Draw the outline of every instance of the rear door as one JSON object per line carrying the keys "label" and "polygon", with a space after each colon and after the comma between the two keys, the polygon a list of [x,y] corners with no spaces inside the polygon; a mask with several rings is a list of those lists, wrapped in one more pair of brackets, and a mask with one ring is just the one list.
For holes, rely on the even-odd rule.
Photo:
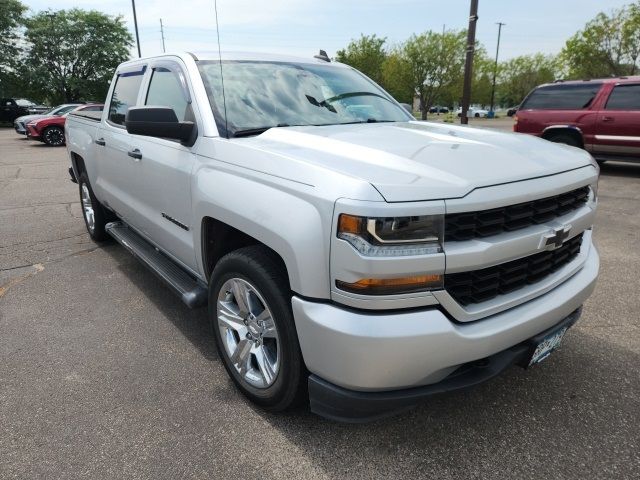
{"label": "rear door", "polygon": [[[129,135],[130,149],[136,151],[140,157],[134,164],[136,169],[131,196],[139,212],[145,219],[146,230],[151,240],[185,266],[195,271],[196,267],[194,250],[191,197],[191,182],[192,170],[195,163],[195,146],[187,146],[176,140],[136,135]],[[173,109],[179,121],[191,121],[198,125],[196,116],[200,114],[191,100],[191,93],[184,67],[179,59],[169,60],[165,58],[152,61],[149,66],[148,80],[143,87],[144,92],[140,103],[144,105],[169,107]]]}
{"label": "rear door", "polygon": [[599,113],[594,148],[594,155],[600,154],[609,156],[632,157],[640,158],[640,84],[625,83],[615,85],[612,90],[604,107]]}

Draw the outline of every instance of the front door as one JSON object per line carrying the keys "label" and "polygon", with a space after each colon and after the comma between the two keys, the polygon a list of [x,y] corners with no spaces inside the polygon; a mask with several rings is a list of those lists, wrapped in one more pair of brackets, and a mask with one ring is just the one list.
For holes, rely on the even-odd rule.
{"label": "front door", "polygon": [[[134,184],[133,192],[135,204],[145,218],[145,229],[154,243],[185,266],[197,272],[194,248],[191,196],[191,186],[192,170],[195,163],[194,147],[185,145],[176,140],[134,135],[129,135],[129,149],[139,154],[136,164],[138,172],[132,180]],[[179,121],[192,121],[198,123],[192,107],[191,96],[182,65],[175,61],[161,59],[151,63],[145,90],[140,103],[144,105],[172,107]]]}
{"label": "front door", "polygon": [[599,112],[596,130],[596,141],[594,147],[594,156],[603,155],[640,158],[640,84],[620,84],[615,85],[603,110]]}

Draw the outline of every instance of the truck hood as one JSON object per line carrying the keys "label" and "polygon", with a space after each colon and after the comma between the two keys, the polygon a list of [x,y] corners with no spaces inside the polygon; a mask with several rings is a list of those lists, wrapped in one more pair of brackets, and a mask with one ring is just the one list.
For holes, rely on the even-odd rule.
{"label": "truck hood", "polygon": [[365,180],[375,187],[387,202],[396,202],[459,198],[477,188],[547,176],[582,167],[591,163],[591,156],[582,150],[553,143],[531,136],[453,125],[422,122],[399,122],[346,125],[273,128],[259,136],[244,140],[261,149]]}

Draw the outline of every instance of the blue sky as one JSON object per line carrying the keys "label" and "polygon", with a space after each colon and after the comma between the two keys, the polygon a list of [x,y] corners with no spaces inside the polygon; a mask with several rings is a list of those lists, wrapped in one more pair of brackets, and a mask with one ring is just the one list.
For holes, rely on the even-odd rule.
{"label": "blue sky", "polygon": [[[319,48],[325,49],[330,56],[362,33],[387,37],[389,44],[400,43],[412,34],[427,30],[458,29],[465,28],[468,22],[469,0],[218,0],[222,50],[239,50],[262,51],[308,56],[316,53]],[[600,11],[610,11],[631,2],[631,0],[480,0],[477,38],[493,56],[495,51],[498,21],[505,22],[501,43],[500,57],[504,59],[533,52],[558,53],[567,39]],[[136,0],[142,55],[150,55],[162,52],[159,21],[162,17],[165,28],[167,51],[189,50],[196,51],[217,49],[213,0]],[[73,8],[96,9],[112,15],[123,15],[133,33],[133,19],[130,0],[56,0],[54,9]],[[48,0],[23,0],[32,11],[47,10],[52,4]]]}

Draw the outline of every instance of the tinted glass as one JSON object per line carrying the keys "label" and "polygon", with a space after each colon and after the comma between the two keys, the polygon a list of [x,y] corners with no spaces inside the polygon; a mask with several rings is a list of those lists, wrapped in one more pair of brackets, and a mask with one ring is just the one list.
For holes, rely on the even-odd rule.
{"label": "tinted glass", "polygon": [[640,110],[640,85],[619,85],[614,88],[606,105],[606,110]]}
{"label": "tinted glass", "polygon": [[602,83],[585,83],[587,84],[565,85],[561,84],[542,87],[537,89],[531,93],[522,106],[521,109],[579,110],[589,107],[601,87]]}
{"label": "tinted glass", "polygon": [[128,74],[122,75],[117,78],[116,83],[111,100],[109,110],[109,120],[115,124],[124,125],[125,115],[130,106],[135,106],[141,82],[143,77],[143,72],[134,75]]}
{"label": "tinted glass", "polygon": [[32,101],[24,99],[17,99],[16,102],[17,105],[25,107],[33,106],[36,104],[32,102]]}
{"label": "tinted glass", "polygon": [[[236,62],[222,62],[225,98],[223,99],[220,62],[202,61],[199,66],[220,131],[224,132],[227,125],[229,136],[242,130],[258,129],[266,127],[308,125],[324,125],[381,121],[407,121],[412,118],[385,92],[354,69],[312,64],[240,61]],[[227,117],[225,123],[224,116],[225,109]]]}
{"label": "tinted glass", "polygon": [[87,107],[80,109],[83,111],[103,111],[103,109],[104,107],[100,105],[101,106],[93,106]]}
{"label": "tinted glass", "polygon": [[147,105],[171,107],[174,111],[179,121],[184,121],[188,115],[189,105],[182,85],[177,74],[165,68],[161,67],[154,69],[151,80],[145,104]]}

